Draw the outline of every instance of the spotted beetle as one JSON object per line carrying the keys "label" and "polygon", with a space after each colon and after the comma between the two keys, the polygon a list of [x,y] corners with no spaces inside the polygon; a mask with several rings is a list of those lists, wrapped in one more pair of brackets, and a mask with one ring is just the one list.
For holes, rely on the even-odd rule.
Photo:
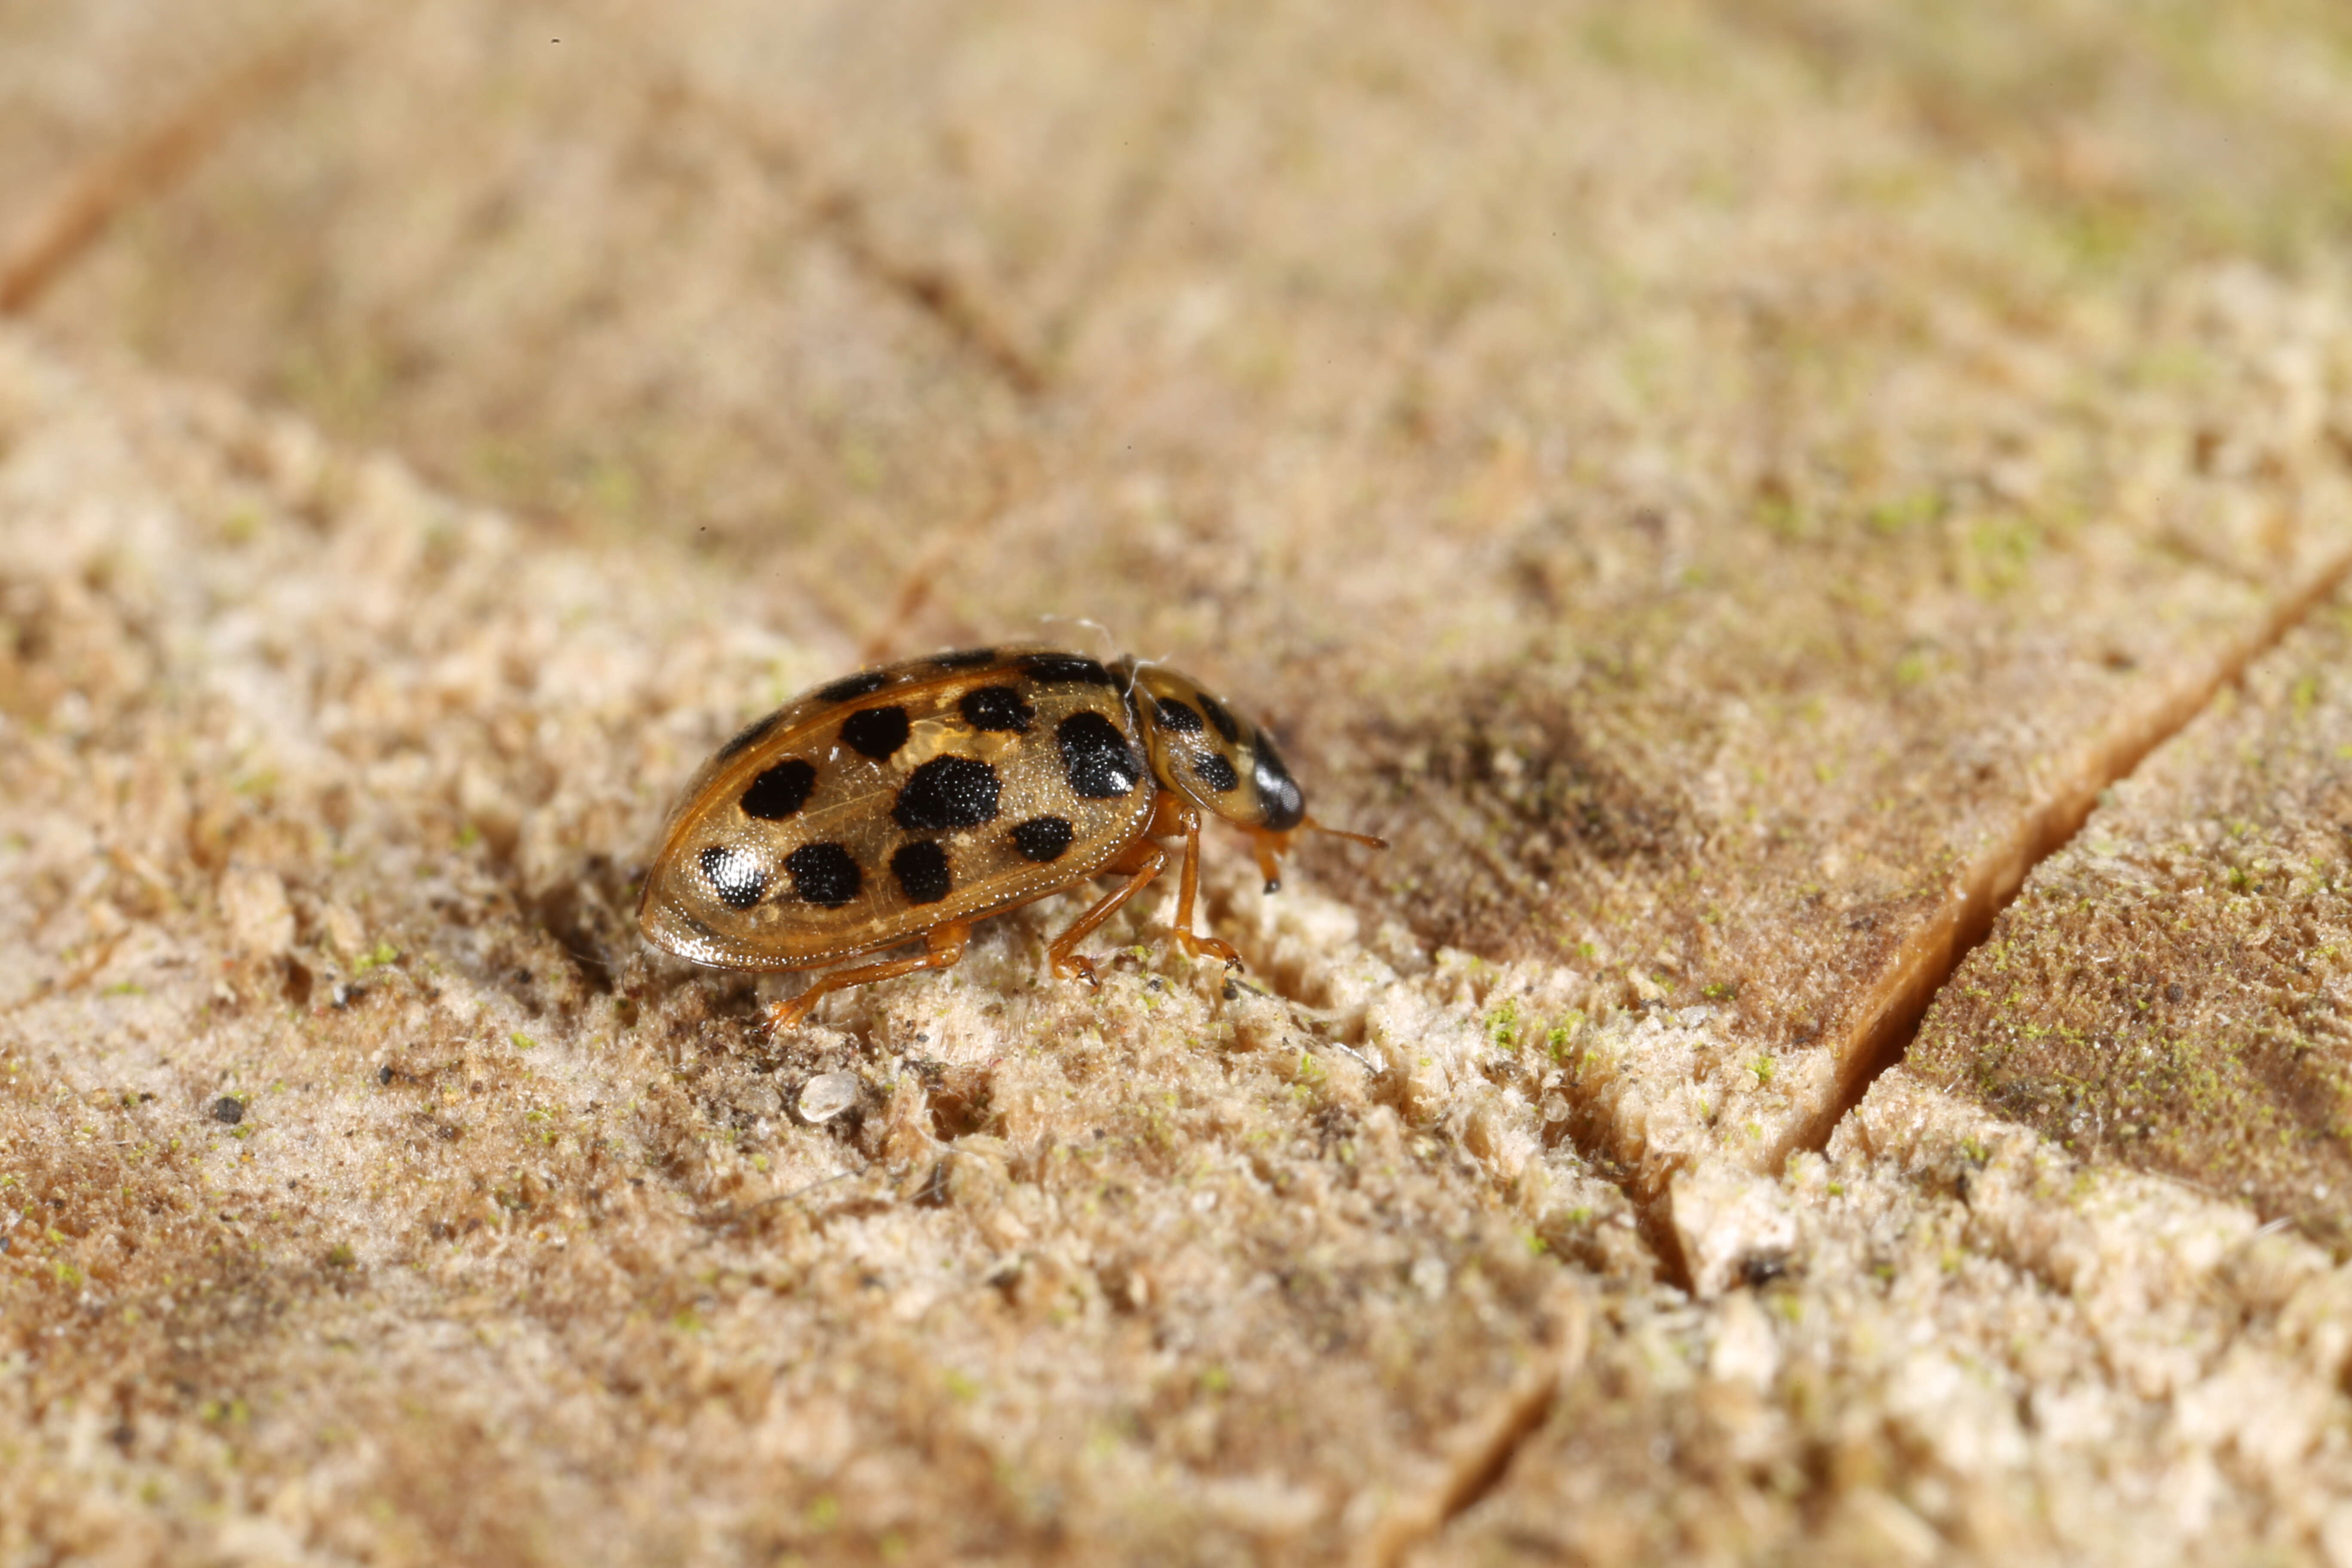
{"label": "spotted beetle", "polygon": [[1272,739],[1194,681],[1160,665],[1023,646],[947,652],[870,669],[817,688],[754,722],[718,750],[694,778],[670,817],[639,903],[640,928],[655,944],[704,965],[773,972],[815,968],[921,940],[923,952],[830,971],[771,1014],[775,1029],[796,1027],[828,992],[959,962],[973,922],[1103,876],[1120,879],[1050,944],[1053,973],[1094,981],[1094,967],[1076,947],[1167,866],[1167,838],[1184,838],[1174,937],[1190,952],[1239,963],[1231,945],[1192,931],[1203,814],[1249,832],[1269,891],[1278,885],[1279,860],[1299,831],[1321,831],[1381,848],[1383,840],[1317,824]]}

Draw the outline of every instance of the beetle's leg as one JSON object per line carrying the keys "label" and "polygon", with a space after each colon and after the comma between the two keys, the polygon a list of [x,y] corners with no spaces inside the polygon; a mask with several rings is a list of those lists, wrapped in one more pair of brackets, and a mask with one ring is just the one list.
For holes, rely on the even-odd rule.
{"label": "beetle's leg", "polygon": [[1206,952],[1236,968],[1242,967],[1240,956],[1232,946],[1220,939],[1198,935],[1192,930],[1194,907],[1198,885],[1198,864],[1201,824],[1198,810],[1187,806],[1181,815],[1181,826],[1185,835],[1185,847],[1180,881],[1179,905],[1173,930],[1177,942],[1195,959]]}
{"label": "beetle's leg", "polygon": [[1051,943],[1048,952],[1052,969],[1057,976],[1084,978],[1090,984],[1097,984],[1092,962],[1075,954],[1073,949],[1159,874],[1166,863],[1166,852],[1148,838],[1139,838],[1122,855],[1101,868],[1100,874],[1123,875],[1128,879],[1110,891]]}
{"label": "beetle's leg", "polygon": [[819,999],[835,990],[875,982],[921,970],[950,967],[961,959],[970,933],[969,922],[945,924],[928,932],[926,952],[913,957],[885,961],[824,973],[806,990],[791,1000],[776,1005],[770,1012],[770,1030],[778,1033],[795,1027],[804,1021]]}

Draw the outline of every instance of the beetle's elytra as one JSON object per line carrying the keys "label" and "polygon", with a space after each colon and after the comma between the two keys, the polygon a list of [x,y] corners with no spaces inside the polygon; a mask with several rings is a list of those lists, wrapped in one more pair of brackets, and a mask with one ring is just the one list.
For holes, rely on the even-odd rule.
{"label": "beetle's elytra", "polygon": [[836,989],[958,962],[973,922],[1102,876],[1120,879],[1050,945],[1055,973],[1094,979],[1076,946],[1166,867],[1160,838],[1184,838],[1175,938],[1189,952],[1239,963],[1230,945],[1192,931],[1202,812],[1250,832],[1269,889],[1277,884],[1279,859],[1298,830],[1331,831],[1307,816],[1303,795],[1269,737],[1185,676],[1128,658],[1111,664],[1046,647],[1011,647],[942,653],[862,672],[814,689],[746,728],[702,766],[672,815],[645,886],[638,919],[648,940],[705,965],[775,971],[814,968],[921,940],[923,953],[831,971],[771,1016],[778,1029],[802,1023],[820,997]]}

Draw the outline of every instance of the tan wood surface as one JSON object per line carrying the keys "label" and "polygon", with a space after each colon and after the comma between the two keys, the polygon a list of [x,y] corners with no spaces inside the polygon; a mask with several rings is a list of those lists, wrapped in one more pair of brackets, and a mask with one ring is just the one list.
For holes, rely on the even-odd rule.
{"label": "tan wood surface", "polygon": [[[2342,578],[2352,557],[2352,29],[2332,7],[1494,7],[423,5],[0,6],[0,1562],[2352,1562],[2346,1078]],[[1206,925],[1247,960],[1238,982],[1165,942],[1166,889],[1104,928],[1098,992],[1044,973],[1071,898],[982,924],[961,965],[827,998],[807,1029],[770,1040],[759,1022],[798,982],[700,973],[645,950],[629,910],[671,792],[749,716],[866,659],[1037,636],[1175,661],[1271,724],[1324,819],[1391,837],[1387,855],[1319,843],[1270,899],[1233,835],[1204,867]]]}

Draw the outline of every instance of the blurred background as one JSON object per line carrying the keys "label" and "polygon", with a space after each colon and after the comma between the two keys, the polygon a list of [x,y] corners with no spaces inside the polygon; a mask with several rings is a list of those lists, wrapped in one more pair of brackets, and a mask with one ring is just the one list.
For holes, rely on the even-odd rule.
{"label": "blurred background", "polygon": [[1712,463],[1746,514],[1867,500],[1873,453],[1854,449],[1858,409],[1902,392],[1906,361],[2053,342],[2077,313],[2135,310],[2180,270],[2224,258],[2286,270],[2336,267],[2352,217],[2352,19],[2332,4],[1881,5],[1830,0],[1645,5],[562,5],[225,3],[193,13],[119,0],[0,5],[0,214],[10,236],[0,300],[57,337],[236,386],[572,536],[658,533],[782,574],[777,610],[882,638],[912,595],[937,622],[992,623],[1085,602],[1183,640],[1321,611],[1349,540],[1410,551],[1446,536],[1467,592],[1559,508],[1641,479],[1640,458],[1707,430],[1739,446]]}

